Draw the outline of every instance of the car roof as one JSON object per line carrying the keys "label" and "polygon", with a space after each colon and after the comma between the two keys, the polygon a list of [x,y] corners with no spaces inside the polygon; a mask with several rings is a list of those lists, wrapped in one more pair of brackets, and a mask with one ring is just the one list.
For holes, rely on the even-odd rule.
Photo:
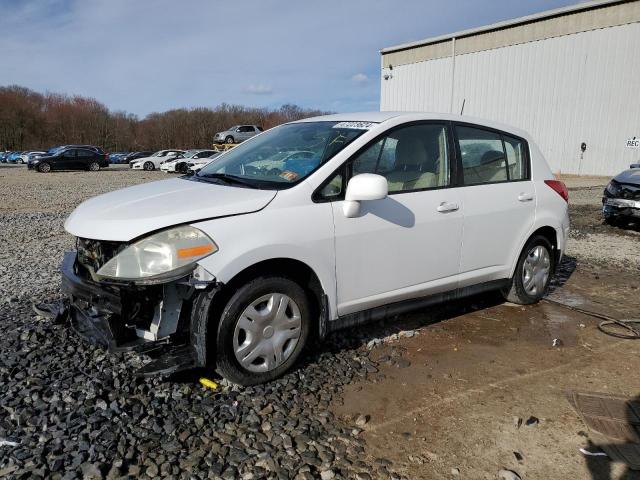
{"label": "car roof", "polygon": [[496,129],[511,133],[526,138],[530,138],[526,132],[515,127],[490,120],[464,115],[430,112],[423,112],[375,111],[373,112],[365,112],[343,113],[312,117],[299,120],[291,123],[299,123],[323,121],[342,122],[364,122],[381,123],[393,119],[400,119],[404,117],[409,121],[432,120],[438,120],[464,122]]}

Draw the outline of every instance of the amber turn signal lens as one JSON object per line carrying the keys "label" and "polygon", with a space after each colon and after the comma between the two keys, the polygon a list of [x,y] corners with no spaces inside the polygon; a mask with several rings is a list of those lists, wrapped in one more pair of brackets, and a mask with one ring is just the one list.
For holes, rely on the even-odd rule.
{"label": "amber turn signal lens", "polygon": [[209,244],[204,245],[188,248],[178,249],[177,252],[178,258],[185,258],[194,257],[198,256],[205,255],[213,251],[213,246]]}

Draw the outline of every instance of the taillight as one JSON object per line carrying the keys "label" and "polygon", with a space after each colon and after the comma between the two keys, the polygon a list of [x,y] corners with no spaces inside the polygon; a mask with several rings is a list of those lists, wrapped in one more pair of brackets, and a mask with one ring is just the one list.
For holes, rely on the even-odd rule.
{"label": "taillight", "polygon": [[545,180],[544,182],[564,199],[568,204],[569,200],[569,195],[568,190],[566,186],[563,182],[556,180]]}

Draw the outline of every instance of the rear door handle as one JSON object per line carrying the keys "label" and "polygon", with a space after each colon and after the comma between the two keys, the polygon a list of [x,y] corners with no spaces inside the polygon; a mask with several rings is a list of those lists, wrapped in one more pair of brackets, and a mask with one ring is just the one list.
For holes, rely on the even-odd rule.
{"label": "rear door handle", "polygon": [[534,195],[530,193],[521,192],[518,196],[518,200],[521,202],[526,202],[531,201],[534,199]]}
{"label": "rear door handle", "polygon": [[459,205],[455,203],[446,202],[442,202],[437,208],[437,211],[441,213],[446,213],[456,211],[459,209]]}

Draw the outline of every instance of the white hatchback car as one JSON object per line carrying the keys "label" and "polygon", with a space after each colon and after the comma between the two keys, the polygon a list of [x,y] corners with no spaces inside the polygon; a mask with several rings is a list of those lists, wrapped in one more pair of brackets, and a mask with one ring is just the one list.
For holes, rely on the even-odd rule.
{"label": "white hatchback car", "polygon": [[149,375],[198,366],[214,368],[231,381],[245,385],[269,381],[289,370],[311,337],[322,338],[330,331],[464,296],[498,289],[511,303],[530,304],[541,300],[564,249],[569,227],[567,189],[553,175],[534,141],[524,132],[492,122],[445,114],[377,112],[323,116],[277,126],[221,155],[194,176],[143,184],[96,197],[81,204],[65,222],[66,230],[77,237],[78,252],[67,252],[63,266],[63,288],[70,296],[72,322],[85,337],[113,349],[132,349],[150,352],[157,358],[140,372]]}

